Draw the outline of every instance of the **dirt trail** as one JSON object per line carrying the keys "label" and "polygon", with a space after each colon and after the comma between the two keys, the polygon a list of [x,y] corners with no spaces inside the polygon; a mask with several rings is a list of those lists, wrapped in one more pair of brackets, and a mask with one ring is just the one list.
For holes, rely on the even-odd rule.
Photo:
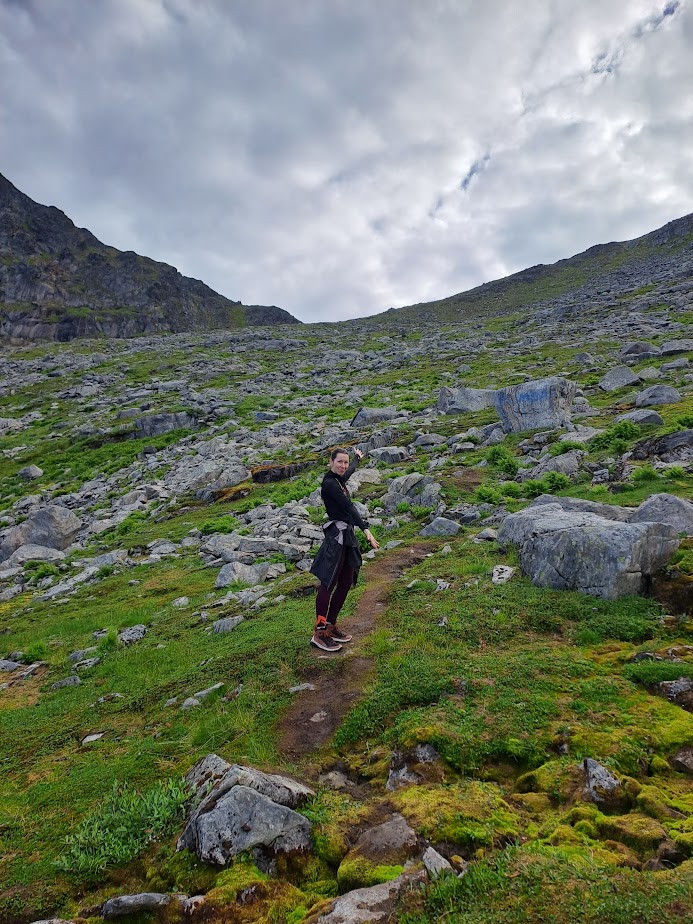
{"label": "dirt trail", "polygon": [[[353,616],[339,624],[355,638],[337,653],[327,654],[312,648],[315,663],[302,676],[302,681],[313,684],[315,688],[298,694],[278,726],[280,736],[279,751],[288,758],[295,760],[311,753],[329,741],[347,713],[359,699],[374,670],[374,659],[360,654],[364,639],[376,628],[378,617],[384,610],[391,585],[404,571],[423,560],[431,550],[428,545],[405,544],[388,553],[377,556],[361,574],[367,583]],[[325,671],[320,663],[326,659],[339,662],[336,670]]]}

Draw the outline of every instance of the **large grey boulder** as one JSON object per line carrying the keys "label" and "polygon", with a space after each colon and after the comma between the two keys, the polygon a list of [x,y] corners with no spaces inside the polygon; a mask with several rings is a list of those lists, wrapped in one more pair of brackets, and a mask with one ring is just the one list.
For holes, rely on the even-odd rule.
{"label": "large grey boulder", "polygon": [[234,856],[246,850],[253,852],[254,856],[308,850],[310,846],[310,821],[293,810],[313,795],[313,791],[290,778],[261,772],[252,768],[228,764],[216,755],[209,755],[191,769],[186,779],[195,792],[195,802],[201,798],[177,844],[177,849],[194,849],[203,862],[224,865]]}
{"label": "large grey boulder", "polygon": [[138,893],[140,894],[124,895],[107,900],[102,906],[101,915],[106,920],[140,913],[157,911],[174,903],[182,908],[188,897],[181,894],[153,893]]}
{"label": "large grey boulder", "polygon": [[598,384],[603,391],[610,392],[615,391],[621,388],[639,384],[641,379],[629,368],[625,366],[619,366],[611,369],[604,375]]}
{"label": "large grey boulder", "polygon": [[624,345],[620,352],[621,357],[625,359],[639,359],[659,355],[660,349],[651,343],[644,341],[635,341]]}
{"label": "large grey boulder", "polygon": [[197,497],[203,500],[209,500],[213,498],[214,494],[227,490],[238,485],[252,477],[250,471],[242,465],[232,465],[227,468],[223,468],[219,475],[211,482],[196,492]]}
{"label": "large grey boulder", "polygon": [[645,389],[637,395],[635,403],[637,408],[676,403],[681,401],[681,395],[679,391],[671,386],[661,385],[654,385]]}
{"label": "large grey boulder", "polygon": [[659,426],[664,423],[663,418],[656,411],[643,408],[631,411],[620,415],[616,418],[616,422],[629,421],[641,425],[654,425]]}
{"label": "large grey boulder", "polygon": [[682,498],[666,493],[653,494],[644,501],[630,517],[630,523],[651,522],[663,523],[672,527],[679,534],[683,533],[687,536],[693,535],[693,504]]}
{"label": "large grey boulder", "polygon": [[289,808],[277,804],[267,797],[245,786],[237,785],[217,801],[212,809],[196,818],[194,830],[194,841],[192,845],[201,861],[223,867],[231,858],[245,851],[270,851],[274,854],[307,851],[310,847],[310,837],[311,825],[308,819]]}
{"label": "large grey boulder", "polygon": [[502,545],[512,544],[517,546],[522,570],[537,586],[579,591],[607,599],[641,592],[647,577],[665,566],[679,545],[676,531],[670,526],[654,522],[631,523],[608,520],[593,513],[563,510],[558,504],[539,504],[505,517],[498,531],[498,542]]}
{"label": "large grey boulder", "polygon": [[16,549],[8,559],[9,565],[22,565],[29,561],[50,562],[62,561],[66,558],[65,553],[57,549],[33,544],[26,544]]}
{"label": "large grey boulder", "polygon": [[431,508],[437,504],[442,488],[431,476],[416,472],[395,478],[390,484],[387,493],[380,499],[380,503],[386,512],[391,513],[395,511],[399,503],[407,503]]}
{"label": "large grey boulder", "polygon": [[687,429],[657,437],[652,437],[640,441],[634,446],[632,451],[634,459],[639,460],[659,459],[665,462],[689,462],[693,457],[693,429]]}
{"label": "large grey boulder", "polygon": [[377,461],[381,461],[390,464],[401,463],[410,457],[406,447],[388,446],[380,448],[374,449],[370,452],[370,457]]}
{"label": "large grey boulder", "polygon": [[437,409],[447,414],[455,414],[478,411],[494,406],[496,392],[492,389],[481,389],[465,387],[454,389],[444,387],[440,389],[436,405]]}
{"label": "large grey boulder", "polygon": [[372,408],[362,407],[352,419],[350,425],[353,427],[360,427],[370,425],[394,418],[400,414],[394,406],[379,408]]}
{"label": "large grey boulder", "polygon": [[166,413],[147,415],[135,420],[135,435],[140,438],[151,438],[178,429],[191,429],[197,426],[196,418],[186,412]]}
{"label": "large grey boulder", "polygon": [[505,432],[522,432],[527,430],[556,428],[570,421],[570,409],[575,395],[576,385],[559,375],[543,379],[531,381],[501,389],[496,392],[495,405]]}
{"label": "large grey boulder", "polygon": [[254,565],[247,565],[237,561],[232,561],[222,567],[217,577],[215,584],[215,588],[223,588],[232,584],[237,581],[251,586],[261,583],[265,580],[270,567],[269,563],[261,563]]}
{"label": "large grey boulder", "polygon": [[316,919],[316,924],[383,924],[391,920],[398,900],[409,891],[418,890],[428,879],[425,869],[412,872],[406,872],[391,881],[370,887],[353,890],[336,899],[330,908]]}
{"label": "large grey boulder", "polygon": [[633,512],[632,508],[628,508],[586,500],[581,498],[559,497],[548,494],[538,496],[532,503],[531,506],[551,504],[556,504],[566,511],[590,512],[606,519],[628,522]]}
{"label": "large grey boulder", "polygon": [[461,527],[460,523],[454,520],[448,519],[444,517],[435,517],[432,522],[426,525],[419,533],[420,536],[427,537],[451,536],[457,534]]}
{"label": "large grey boulder", "polygon": [[539,478],[543,475],[549,472],[557,472],[565,475],[571,477],[577,474],[580,468],[581,460],[587,454],[579,450],[572,450],[554,457],[549,455],[536,466],[529,470],[526,470],[521,473],[521,481],[531,478]]}
{"label": "large grey boulder", "polygon": [[680,339],[676,340],[668,341],[661,345],[661,355],[673,355],[677,353],[688,352],[693,351],[693,339]]}
{"label": "large grey boulder", "polygon": [[62,550],[66,549],[73,541],[82,525],[82,521],[69,509],[57,504],[53,504],[40,509],[28,517],[26,521],[8,530],[0,544],[0,561],[6,560],[19,547],[28,544]]}

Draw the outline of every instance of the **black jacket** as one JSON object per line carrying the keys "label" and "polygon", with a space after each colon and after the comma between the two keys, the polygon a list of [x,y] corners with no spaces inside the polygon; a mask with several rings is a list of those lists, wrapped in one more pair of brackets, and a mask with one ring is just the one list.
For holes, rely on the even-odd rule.
{"label": "black jacket", "polygon": [[348,528],[342,531],[340,544],[340,531],[334,523],[324,528],[324,539],[310,570],[325,586],[329,587],[333,581],[345,547],[347,555],[347,564],[354,569],[354,584],[356,584],[358,573],[362,564],[362,558],[359,545],[354,532],[354,525],[364,530],[368,528],[367,522],[362,519],[352,502],[345,484],[353,473],[356,467],[354,462],[342,477],[329,470],[324,477],[321,489],[321,495],[325,504],[328,520],[347,522]]}

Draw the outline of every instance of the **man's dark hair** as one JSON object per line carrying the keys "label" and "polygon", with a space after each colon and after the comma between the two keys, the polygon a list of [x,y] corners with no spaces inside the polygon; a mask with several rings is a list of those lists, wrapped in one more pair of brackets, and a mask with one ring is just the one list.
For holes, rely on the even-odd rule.
{"label": "man's dark hair", "polygon": [[330,456],[330,461],[334,461],[338,455],[342,454],[349,455],[349,453],[343,448],[338,447],[333,449]]}

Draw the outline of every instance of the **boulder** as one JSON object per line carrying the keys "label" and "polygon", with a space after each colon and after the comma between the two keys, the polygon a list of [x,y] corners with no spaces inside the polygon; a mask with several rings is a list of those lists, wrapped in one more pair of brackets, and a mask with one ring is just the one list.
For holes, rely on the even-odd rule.
{"label": "boulder", "polygon": [[20,546],[29,544],[62,550],[66,549],[73,541],[82,525],[82,521],[69,509],[57,504],[53,504],[40,509],[33,513],[22,523],[8,530],[0,544],[0,561],[6,560]]}
{"label": "boulder", "polygon": [[655,410],[648,410],[643,408],[634,410],[620,415],[616,418],[616,422],[629,421],[641,425],[654,425],[659,426],[664,423],[663,419]]}
{"label": "boulder", "polygon": [[678,353],[693,351],[693,339],[679,339],[677,340],[668,341],[661,345],[661,355],[672,355]]}
{"label": "boulder", "polygon": [[678,771],[693,776],[693,746],[689,745],[684,745],[671,759],[670,763],[673,768]]}
{"label": "boulder", "polygon": [[610,520],[589,512],[567,511],[557,504],[538,504],[507,516],[501,525],[498,534],[498,543],[503,546],[510,543],[517,546],[522,570],[537,586],[579,591],[607,599],[615,599],[626,594],[637,594],[643,590],[647,577],[664,567],[678,547],[679,541],[674,528],[657,522],[631,523]]}
{"label": "boulder", "polygon": [[186,412],[166,413],[147,415],[134,421],[135,431],[135,436],[139,438],[151,438],[178,429],[194,429],[197,425],[196,418]]}
{"label": "boulder", "polygon": [[566,424],[570,419],[570,411],[576,388],[575,384],[560,376],[554,376],[504,388],[496,392],[495,405],[505,432],[519,432],[538,429],[555,428]]}
{"label": "boulder", "polygon": [[370,456],[375,460],[384,462],[388,464],[395,464],[400,463],[409,458],[409,453],[405,447],[389,446],[375,449],[370,452]]}
{"label": "boulder", "polygon": [[398,900],[408,892],[419,889],[428,880],[425,869],[412,872],[406,872],[395,879],[371,887],[352,890],[336,899],[328,910],[306,920],[305,924],[384,924],[392,920]]}
{"label": "boulder", "polygon": [[690,461],[693,457],[693,429],[687,429],[672,433],[639,441],[632,449],[632,457],[637,460],[659,459],[664,462],[684,463]]}
{"label": "boulder", "polygon": [[165,908],[173,902],[182,907],[187,899],[186,895],[161,893],[138,893],[140,894],[124,895],[107,900],[103,905],[101,911],[102,917],[107,920],[123,916],[155,911]]}
{"label": "boulder", "polygon": [[362,407],[356,414],[350,422],[350,426],[355,428],[372,425],[396,417],[399,413],[394,406],[379,408],[372,408]]}
{"label": "boulder", "polygon": [[577,474],[580,468],[580,464],[582,459],[586,453],[579,450],[573,450],[556,456],[548,456],[544,459],[536,466],[530,470],[526,470],[521,473],[521,480],[524,481],[530,478],[541,478],[541,476],[549,472],[557,472],[571,477]]}
{"label": "boulder", "polygon": [[683,533],[687,536],[693,535],[693,504],[682,498],[666,493],[653,494],[642,503],[629,518],[630,523],[650,522],[663,523],[669,525],[679,534]]}
{"label": "boulder", "polygon": [[454,389],[443,387],[439,392],[436,406],[439,411],[448,414],[457,414],[482,410],[494,406],[496,392],[492,389],[481,389],[465,387]]}
{"label": "boulder", "polygon": [[611,369],[604,375],[598,384],[603,391],[610,392],[615,391],[621,388],[639,384],[640,380],[638,376],[632,370],[625,366],[619,366]]}
{"label": "boulder", "polygon": [[451,536],[458,533],[461,527],[459,522],[443,517],[435,517],[431,523],[427,524],[424,528],[420,530],[419,535],[426,537]]}
{"label": "boulder", "polygon": [[681,395],[679,391],[671,386],[661,385],[654,385],[645,389],[637,395],[635,403],[637,408],[659,405],[672,404],[681,401]]}
{"label": "boulder", "polygon": [[254,565],[247,565],[234,561],[223,566],[218,575],[215,584],[215,588],[223,588],[228,586],[237,581],[247,585],[252,586],[262,583],[266,579],[269,568],[269,563],[261,563]]}
{"label": "boulder", "polygon": [[62,561],[66,558],[65,553],[57,549],[39,545],[30,544],[26,544],[15,550],[9,558],[8,562],[11,566],[18,565],[22,565],[29,561],[50,562]]}
{"label": "boulder", "polygon": [[614,505],[600,503],[580,498],[558,497],[547,494],[543,494],[536,498],[530,506],[549,504],[556,504],[566,511],[576,511],[592,513],[604,518],[623,522],[627,522],[633,513],[632,509]]}
{"label": "boulder", "polygon": [[585,800],[593,803],[606,810],[626,810],[625,797],[620,781],[607,769],[591,758],[585,758],[583,762],[583,769],[585,776],[585,782],[582,795]]}
{"label": "boulder", "polygon": [[[179,841],[179,849],[188,848],[194,849],[201,861],[223,867],[231,858],[245,851],[275,854],[307,851],[310,847],[311,824],[304,816],[245,785],[235,784],[211,801],[209,796],[195,814]],[[226,778],[221,783],[222,788]]]}
{"label": "boulder", "polygon": [[657,346],[645,341],[635,341],[627,344],[621,349],[620,354],[622,358],[635,359],[640,359],[660,354],[660,350]]}
{"label": "boulder", "polygon": [[[366,830],[342,860],[336,874],[340,891],[361,887],[373,886],[385,880],[393,878],[391,867],[400,867],[400,871],[406,861],[412,858],[418,852],[418,837],[401,814],[395,814],[386,822]],[[383,867],[388,867],[387,872],[383,872]]]}
{"label": "boulder", "polygon": [[41,477],[44,473],[41,468],[33,464],[32,464],[19,470],[17,474],[20,479],[27,481],[32,481]]}

